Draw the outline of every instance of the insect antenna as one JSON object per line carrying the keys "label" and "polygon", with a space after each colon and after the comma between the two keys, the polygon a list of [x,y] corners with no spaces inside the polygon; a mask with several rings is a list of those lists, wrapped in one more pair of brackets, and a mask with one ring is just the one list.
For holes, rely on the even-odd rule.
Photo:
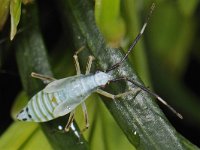
{"label": "insect antenna", "polygon": [[123,60],[121,60],[106,70],[106,72],[108,72],[115,69],[116,68],[118,68],[127,58],[129,54],[133,49],[140,39],[143,34],[148,22],[151,15],[155,7],[155,3],[154,2],[151,6],[150,12],[149,13],[143,26],[142,29],[141,29],[139,34],[138,34],[133,42],[129,48],[127,52],[123,58],[121,59]]}
{"label": "insect antenna", "polygon": [[145,87],[138,83],[126,77],[122,77],[109,81],[111,82],[115,82],[121,80],[129,81],[130,82],[134,85],[138,87],[144,91],[155,97],[155,98],[167,107],[178,117],[181,119],[183,119],[183,116],[179,113],[171,106],[164,100],[158,95],[155,93],[151,91]]}

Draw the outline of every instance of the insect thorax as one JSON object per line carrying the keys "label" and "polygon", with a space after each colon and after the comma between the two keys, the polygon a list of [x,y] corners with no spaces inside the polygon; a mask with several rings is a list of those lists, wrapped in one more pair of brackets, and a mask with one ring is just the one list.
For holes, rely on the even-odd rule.
{"label": "insect thorax", "polygon": [[94,76],[96,84],[99,86],[103,86],[107,83],[109,83],[107,82],[113,79],[113,77],[112,76],[104,72],[100,71],[96,72]]}

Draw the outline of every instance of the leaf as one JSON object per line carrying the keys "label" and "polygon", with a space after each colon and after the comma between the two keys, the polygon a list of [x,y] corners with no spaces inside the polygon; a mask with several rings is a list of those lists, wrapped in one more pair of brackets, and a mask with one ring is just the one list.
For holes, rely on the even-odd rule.
{"label": "leaf", "polygon": [[1,31],[5,23],[8,16],[9,8],[10,0],[0,0],[0,31]]}
{"label": "leaf", "polygon": [[187,0],[178,0],[178,5],[180,9],[184,16],[185,14],[185,17],[188,17],[194,14],[196,8],[197,8],[199,1],[197,0],[190,0],[189,4]]}
{"label": "leaf", "polygon": [[[122,4],[123,14],[124,12],[124,18],[126,25],[126,38],[124,41],[129,43],[126,43],[127,46],[131,44],[133,40],[140,31],[142,29],[140,29],[144,22],[145,21],[140,22],[139,15],[138,5],[139,1],[128,0],[124,0]],[[129,55],[130,61],[133,65],[134,64],[135,69],[142,79],[145,84],[151,87],[150,77],[149,76],[149,72],[146,54],[145,51],[144,41],[144,37],[142,37],[142,38],[135,48],[133,53]],[[146,30],[150,30],[151,27],[149,26],[148,25]],[[148,9],[146,12],[146,15],[148,15]],[[126,50],[129,48],[126,46],[125,49]]]}
{"label": "leaf", "polygon": [[[168,72],[171,76],[174,76],[179,79],[182,74],[184,73],[185,65],[186,67],[188,61],[191,43],[194,39],[195,33],[195,27],[192,18],[184,17],[178,10],[175,4],[173,3],[161,3],[158,8],[156,8],[155,12],[152,17],[150,26],[151,30],[147,30],[148,32],[147,37],[149,41],[152,41],[148,44],[151,45],[151,49],[148,50],[149,53],[153,53],[155,56],[156,61],[157,59],[157,63],[161,64],[163,68],[167,68]],[[158,25],[161,23],[162,21],[162,25]]]}
{"label": "leaf", "polygon": [[22,1],[20,0],[11,0],[10,4],[10,8],[11,22],[11,27],[10,40],[14,40],[13,39],[17,31],[17,27],[20,20],[21,12],[21,5]]}
{"label": "leaf", "polygon": [[[14,148],[15,149],[25,149],[34,150],[40,148],[38,149],[52,150],[52,149],[46,138],[40,128],[37,123],[30,123],[18,122],[14,122],[6,131],[0,138],[0,149],[10,150]],[[34,141],[36,142],[33,142]]]}
{"label": "leaf", "polygon": [[[125,26],[124,21],[120,14],[120,0],[96,0],[95,3],[95,17],[98,26],[102,32],[105,38],[108,42],[110,46],[117,47],[118,47],[125,33]],[[113,11],[110,11],[111,10]]]}

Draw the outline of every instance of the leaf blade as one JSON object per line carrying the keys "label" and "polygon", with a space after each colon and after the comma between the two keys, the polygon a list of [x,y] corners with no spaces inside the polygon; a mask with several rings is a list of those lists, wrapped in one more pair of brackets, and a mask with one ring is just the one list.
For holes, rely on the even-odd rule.
{"label": "leaf blade", "polygon": [[9,8],[10,0],[0,0],[0,5],[1,3],[0,8],[0,29],[1,31],[6,21],[8,16]]}
{"label": "leaf blade", "polygon": [[10,8],[11,22],[11,27],[10,40],[14,40],[13,39],[17,32],[17,27],[19,23],[21,14],[21,5],[22,1],[20,0],[11,0],[10,4]]}

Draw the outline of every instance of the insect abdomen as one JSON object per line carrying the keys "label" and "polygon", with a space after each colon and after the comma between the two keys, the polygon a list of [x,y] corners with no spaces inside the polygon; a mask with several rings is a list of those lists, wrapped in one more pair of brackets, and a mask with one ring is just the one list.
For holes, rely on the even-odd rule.
{"label": "insect abdomen", "polygon": [[30,121],[41,122],[45,122],[54,119],[53,112],[54,108],[58,105],[58,98],[56,98],[55,94],[51,94],[45,93],[42,91],[41,91],[34,96],[32,98],[29,102],[27,106],[28,110],[28,117],[32,117],[30,119]]}

